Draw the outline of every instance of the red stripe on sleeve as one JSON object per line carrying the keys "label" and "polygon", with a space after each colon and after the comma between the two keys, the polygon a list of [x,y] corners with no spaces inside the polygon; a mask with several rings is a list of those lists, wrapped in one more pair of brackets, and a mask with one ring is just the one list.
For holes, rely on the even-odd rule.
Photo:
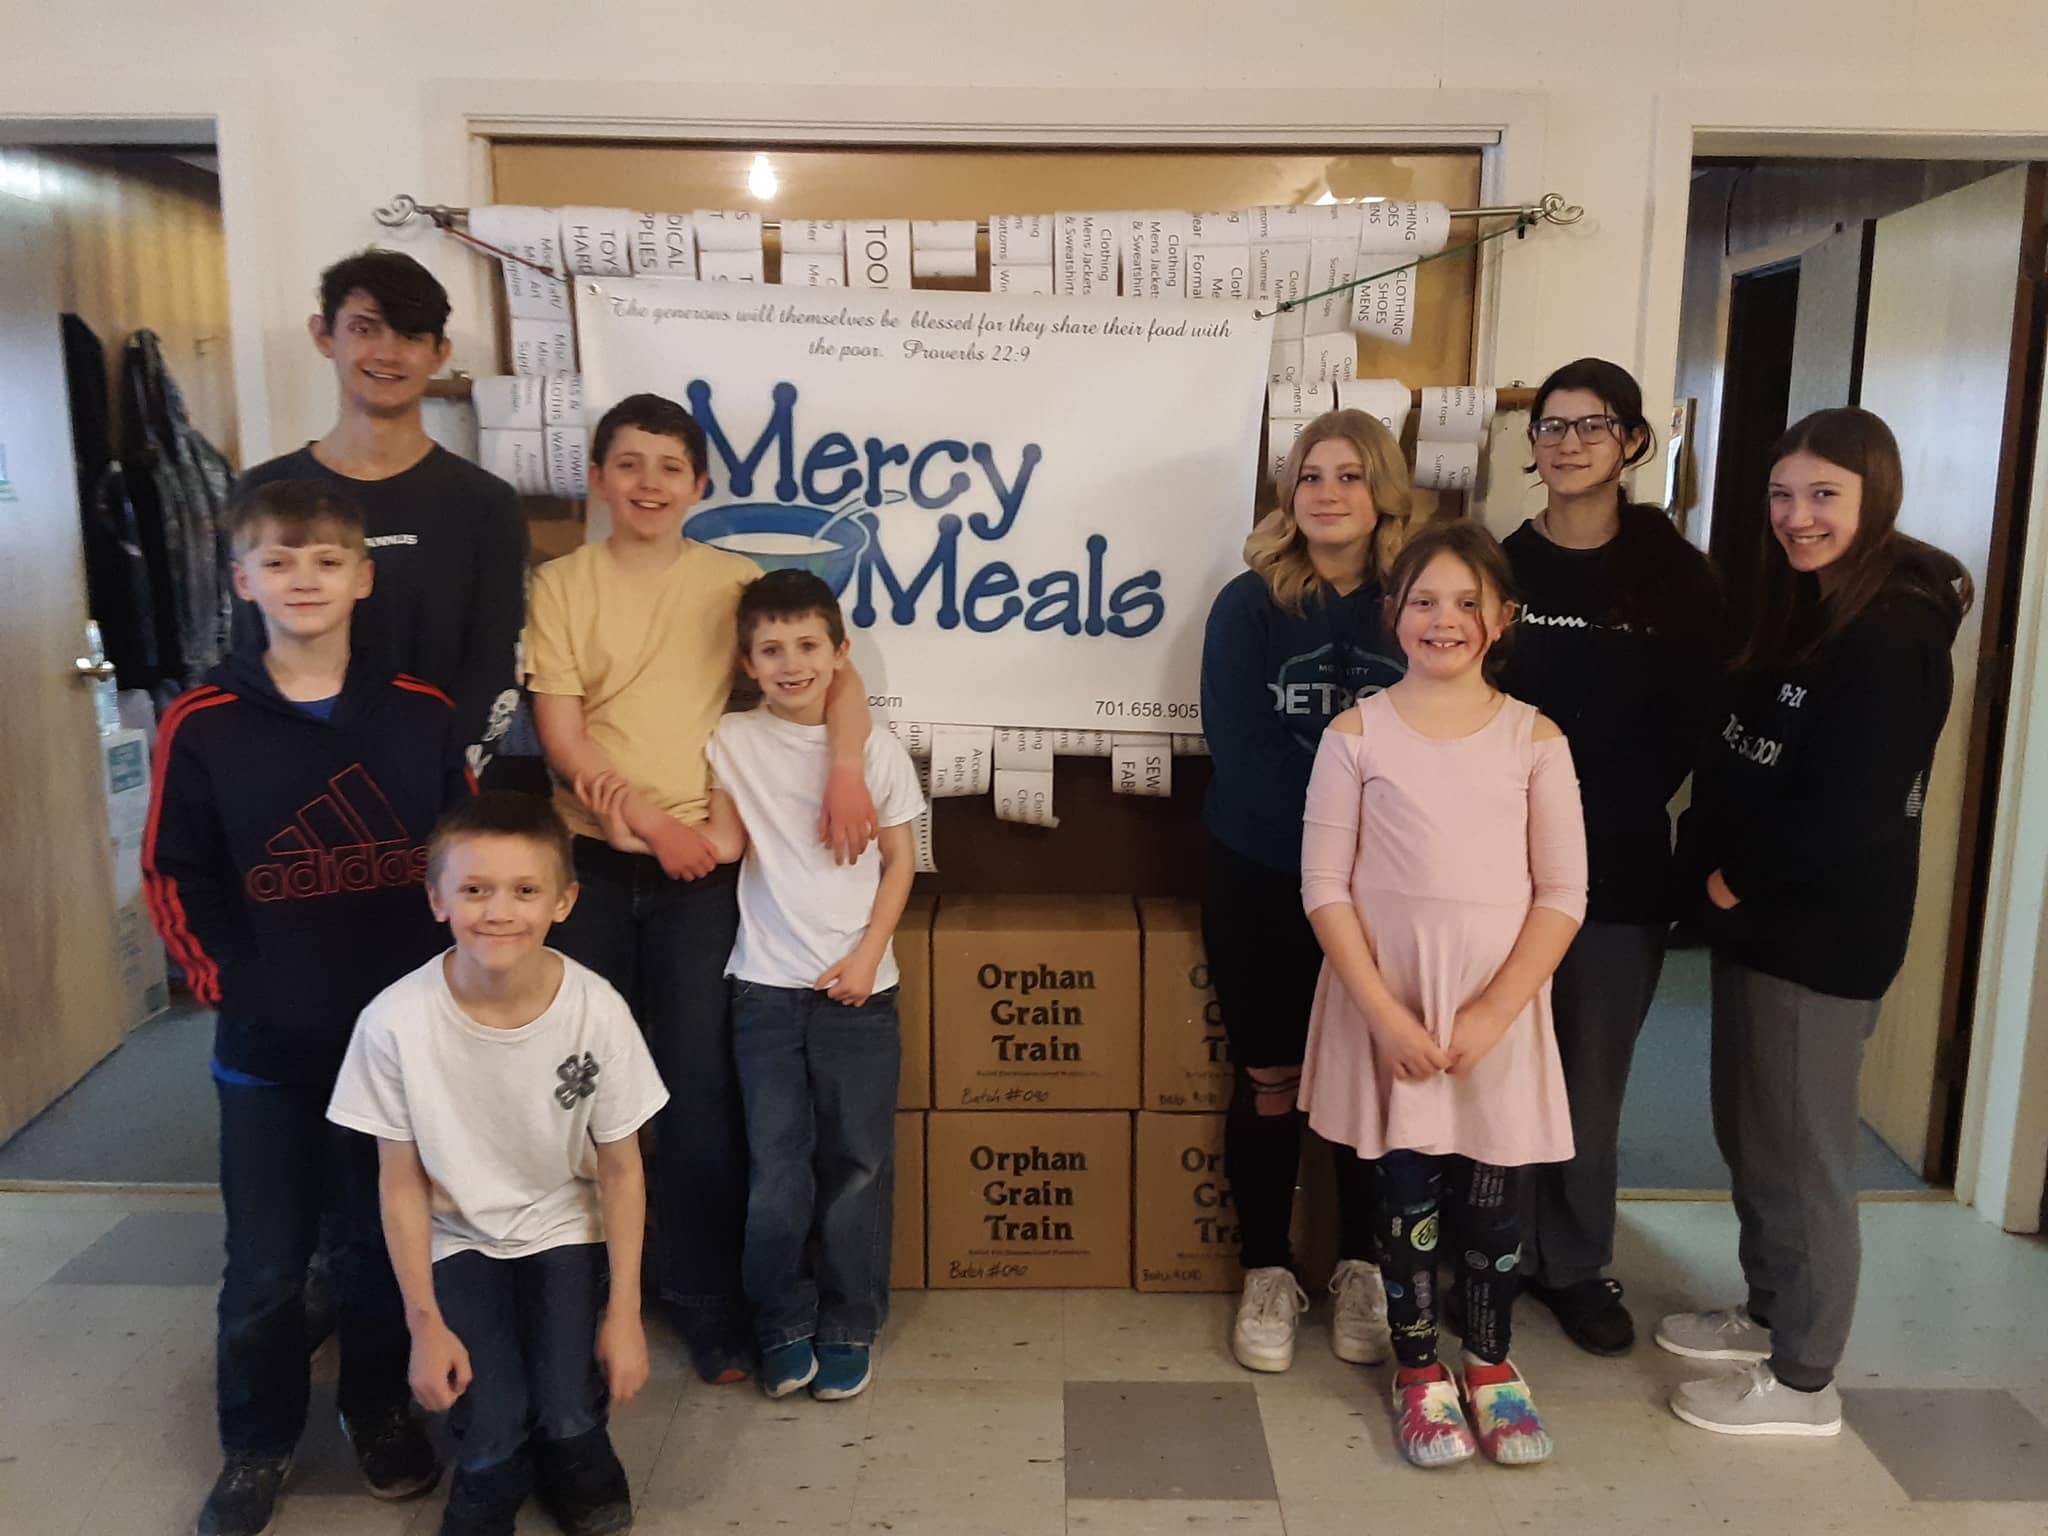
{"label": "red stripe on sleeve", "polygon": [[206,953],[191,930],[175,880],[157,868],[156,857],[163,792],[175,733],[187,718],[203,710],[236,701],[237,696],[207,685],[181,696],[166,712],[159,728],[156,757],[152,767],[152,793],[141,858],[146,900],[160,935],[187,975],[196,999],[216,1005],[221,997],[217,963]]}
{"label": "red stripe on sleeve", "polygon": [[394,686],[437,699],[451,709],[455,708],[451,697],[442,690],[415,677],[402,673],[397,675],[392,679]]}

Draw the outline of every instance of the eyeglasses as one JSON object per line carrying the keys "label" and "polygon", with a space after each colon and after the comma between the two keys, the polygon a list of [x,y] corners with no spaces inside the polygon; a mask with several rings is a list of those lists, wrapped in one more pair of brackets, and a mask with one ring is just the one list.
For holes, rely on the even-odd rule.
{"label": "eyeglasses", "polygon": [[1620,421],[1612,415],[1596,414],[1574,419],[1547,417],[1532,423],[1531,434],[1533,441],[1544,446],[1553,446],[1562,442],[1568,432],[1575,432],[1582,445],[1608,440],[1619,440]]}

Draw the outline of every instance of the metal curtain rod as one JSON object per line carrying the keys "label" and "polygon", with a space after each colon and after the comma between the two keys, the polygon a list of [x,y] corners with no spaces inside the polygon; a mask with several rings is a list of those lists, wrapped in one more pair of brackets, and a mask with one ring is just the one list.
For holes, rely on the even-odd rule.
{"label": "metal curtain rod", "polygon": [[[1492,206],[1447,210],[1451,219],[1515,218],[1563,226],[1577,223],[1585,216],[1582,205],[1568,204],[1562,195],[1552,191],[1533,204]],[[470,210],[462,206],[421,204],[409,194],[400,193],[388,204],[373,211],[374,220],[386,228],[401,228],[418,218],[425,218],[441,229],[451,229],[458,220],[466,222]],[[762,229],[780,232],[781,220],[762,220]],[[977,233],[986,233],[989,227],[986,221],[977,221]]]}

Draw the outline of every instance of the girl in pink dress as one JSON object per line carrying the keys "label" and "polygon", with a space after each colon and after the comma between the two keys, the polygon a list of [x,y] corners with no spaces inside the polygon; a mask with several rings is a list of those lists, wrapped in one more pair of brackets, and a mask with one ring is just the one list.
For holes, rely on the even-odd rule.
{"label": "girl in pink dress", "polygon": [[[1584,914],[1587,863],[1578,789],[1568,747],[1557,725],[1494,686],[1495,649],[1513,613],[1512,573],[1500,546],[1480,524],[1462,520],[1427,527],[1399,555],[1386,582],[1389,622],[1410,666],[1405,678],[1336,719],[1322,739],[1306,802],[1302,900],[1326,955],[1310,1024],[1300,1101],[1317,1133],[1353,1151],[1344,1176],[1369,1180],[1377,1161],[1382,1261],[1395,1353],[1399,1443],[1418,1466],[1449,1465],[1480,1450],[1506,1465],[1544,1460],[1552,1446],[1507,1350],[1519,1259],[1517,1168],[1571,1158],[1573,1145],[1548,985]],[[1439,1233],[1455,1234],[1454,1265],[1465,1290],[1464,1369],[1457,1379],[1438,1361],[1435,1299]]]}

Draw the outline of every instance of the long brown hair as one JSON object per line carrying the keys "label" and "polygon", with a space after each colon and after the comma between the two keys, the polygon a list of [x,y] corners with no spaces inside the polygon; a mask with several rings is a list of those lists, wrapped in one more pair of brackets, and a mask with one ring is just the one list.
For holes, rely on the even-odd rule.
{"label": "long brown hair", "polygon": [[1830,592],[1823,598],[1816,573],[1794,572],[1778,545],[1768,517],[1761,530],[1764,547],[1755,624],[1737,663],[1742,668],[1800,664],[1831,642],[1879,598],[1893,594],[1911,595],[1932,604],[1944,618],[1952,639],[1975,600],[1973,582],[1962,564],[1943,550],[1898,531],[1897,521],[1903,502],[1903,470],[1896,438],[1881,418],[1860,408],[1848,407],[1815,411],[1789,428],[1771,451],[1772,465],[1802,450],[1858,476],[1862,482],[1858,527],[1849,547],[1837,559]]}
{"label": "long brown hair", "polygon": [[1385,626],[1390,633],[1396,629],[1401,609],[1420,575],[1437,555],[1448,553],[1463,563],[1479,582],[1483,593],[1490,587],[1504,609],[1504,626],[1500,637],[1490,646],[1482,664],[1482,675],[1490,686],[1500,690],[1506,663],[1505,650],[1514,633],[1513,619],[1521,600],[1511,561],[1497,539],[1482,523],[1468,516],[1428,523],[1405,544],[1395,558],[1385,580]]}
{"label": "long brown hair", "polygon": [[1380,580],[1405,539],[1414,504],[1410,473],[1396,440],[1380,420],[1353,408],[1323,413],[1308,423],[1295,440],[1275,481],[1276,505],[1262,516],[1244,545],[1245,563],[1263,578],[1276,605],[1299,617],[1306,596],[1322,586],[1294,519],[1293,503],[1307,453],[1323,441],[1341,438],[1357,451],[1376,514],[1367,579]]}

